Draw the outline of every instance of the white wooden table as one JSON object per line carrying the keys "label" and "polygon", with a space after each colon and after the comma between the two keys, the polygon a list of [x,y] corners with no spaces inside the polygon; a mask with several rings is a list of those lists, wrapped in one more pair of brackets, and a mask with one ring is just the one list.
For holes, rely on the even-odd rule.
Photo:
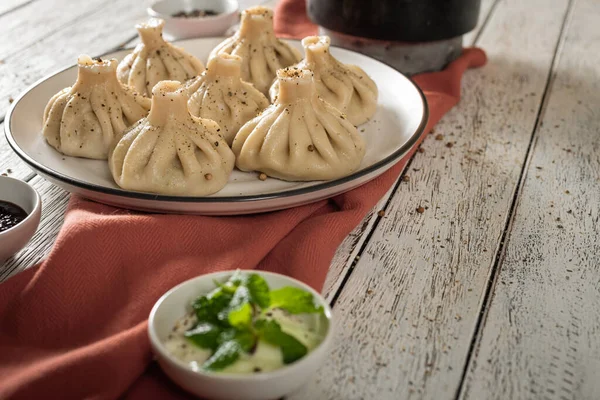
{"label": "white wooden table", "polygon": [[[323,291],[334,306],[339,323],[335,347],[325,366],[295,399],[600,399],[600,0],[483,0],[479,26],[465,38],[466,45],[476,44],[487,50],[489,65],[465,74],[462,102],[441,121],[409,163],[404,176],[338,249]],[[1,0],[0,13],[0,119],[13,97],[40,77],[75,61],[79,53],[99,54],[122,47],[136,37],[134,24],[145,18],[145,0],[88,0],[75,4],[68,0]],[[0,138],[0,172],[30,182],[43,196],[44,209],[40,228],[28,247],[0,267],[0,281],[38,262],[48,253],[60,228],[69,195],[32,172],[10,149],[3,134]],[[422,214],[414,211],[421,206],[426,209]]]}

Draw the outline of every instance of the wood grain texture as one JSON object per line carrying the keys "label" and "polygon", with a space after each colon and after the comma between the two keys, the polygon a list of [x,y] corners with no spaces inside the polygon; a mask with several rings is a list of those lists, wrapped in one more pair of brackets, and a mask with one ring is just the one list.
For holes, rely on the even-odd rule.
{"label": "wood grain texture", "polygon": [[3,264],[0,264],[0,282],[21,271],[40,262],[47,254],[50,250],[62,225],[64,213],[69,197],[68,193],[37,175],[30,182],[38,192],[42,198],[42,215],[39,227],[31,240],[26,247]]}
{"label": "wood grain texture", "polygon": [[4,123],[0,123],[0,174],[5,174],[8,176],[24,180],[29,180],[34,176],[34,172],[13,152],[6,139],[4,132]]}
{"label": "wood grain texture", "polygon": [[0,18],[1,18],[35,1],[37,0],[3,0],[0,3]]}
{"label": "wood grain texture", "polygon": [[[11,56],[4,59],[4,63],[0,65],[0,116],[4,115],[10,103],[10,98],[15,98],[27,87],[44,76],[61,68],[74,64],[80,54],[98,55],[110,51],[129,40],[136,35],[135,24],[146,18],[145,6],[150,0],[139,1],[135,0],[122,0],[118,1],[103,1],[103,6],[78,19],[76,23],[64,24],[59,30],[49,33],[38,41],[20,49]],[[63,4],[60,9],[64,11],[74,6]]]}
{"label": "wood grain texture", "polygon": [[[544,7],[545,0],[525,2],[509,0],[499,3],[478,44],[487,50],[490,61],[485,68],[468,72],[463,80],[464,96],[460,105],[446,116],[424,143],[424,153],[417,153],[408,173],[411,180],[394,194],[384,217],[374,232],[335,305],[337,336],[332,353],[316,378],[291,399],[450,399],[456,396],[490,272],[508,216],[535,123],[568,1],[555,1],[552,7]],[[422,214],[415,210],[423,206]]]}
{"label": "wood grain texture", "polygon": [[555,74],[537,132],[516,209],[483,331],[466,379],[461,399],[600,399],[600,256],[600,72],[598,68],[600,49],[600,2],[593,0],[578,0],[574,3],[571,22],[566,27],[565,40],[556,65]]}
{"label": "wood grain texture", "polygon": [[341,289],[346,277],[354,267],[360,258],[359,254],[363,248],[366,241],[372,231],[379,222],[381,217],[377,213],[381,211],[385,214],[385,207],[397,183],[397,180],[390,189],[370,212],[366,215],[362,221],[344,240],[337,249],[328,272],[323,288],[322,293],[326,300],[331,303],[334,299],[336,295]]}
{"label": "wood grain texture", "polygon": [[[398,184],[397,180],[392,187],[362,221],[348,236],[342,243],[337,250],[328,273],[323,289],[323,294],[328,301],[331,301],[342,285],[346,276],[352,269],[358,260],[357,257],[370,233],[378,224],[381,217],[377,213],[382,210],[385,214],[385,207],[392,193],[393,188]],[[477,36],[487,20],[489,14],[492,10],[492,6],[499,0],[482,0],[480,15],[476,28],[465,36],[463,41],[466,46],[471,46],[475,43],[473,41]]]}
{"label": "wood grain texture", "polygon": [[76,4],[68,0],[56,0],[52,1],[39,1],[28,3],[12,12],[0,17],[0,36],[6,38],[10,37],[14,40],[3,40],[0,49],[0,59],[4,59],[62,28],[66,26],[76,24],[81,17],[103,6],[112,6],[111,2],[104,0],[90,0]]}

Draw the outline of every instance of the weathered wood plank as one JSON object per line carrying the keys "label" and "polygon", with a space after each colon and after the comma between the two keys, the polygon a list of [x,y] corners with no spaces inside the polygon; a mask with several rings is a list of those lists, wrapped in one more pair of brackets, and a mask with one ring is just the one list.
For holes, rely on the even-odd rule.
{"label": "weathered wood plank", "polygon": [[[15,40],[3,40],[0,49],[0,59],[5,59],[50,35],[71,25],[79,24],[82,17],[99,10],[103,8],[108,9],[116,7],[116,0],[89,0],[75,4],[68,0],[55,0],[51,1],[38,1],[26,4],[12,12],[0,17],[0,37],[7,38],[19,38]],[[56,50],[61,47],[57,43]]]}
{"label": "weathered wood plank", "polygon": [[555,74],[534,143],[532,154],[518,201],[483,330],[466,378],[462,399],[596,399],[600,398],[600,265],[600,94],[600,29],[600,3],[594,0],[577,0],[573,7],[572,18],[566,29],[565,41],[556,65]]}
{"label": "weathered wood plank", "polygon": [[337,316],[337,336],[332,354],[320,372],[294,399],[451,399],[456,395],[497,248],[508,217],[513,196],[523,166],[567,6],[567,0],[555,1],[552,7],[546,7],[546,0],[528,1],[509,0],[499,3],[478,44],[487,50],[490,62],[485,68],[469,72],[464,79],[464,98],[460,105],[445,117],[424,144],[425,152],[416,154],[408,174],[411,180],[395,193],[381,222],[377,227],[335,304],[334,311]]}
{"label": "weathered wood plank", "polygon": [[4,132],[4,123],[0,123],[0,174],[5,174],[12,177],[24,180],[28,180],[32,178],[34,174],[32,170],[12,151],[6,139]]}
{"label": "weathered wood plank", "polygon": [[397,180],[392,187],[382,198],[372,210],[366,215],[362,221],[344,240],[337,249],[328,272],[322,291],[323,295],[327,301],[332,302],[337,293],[340,291],[346,277],[354,267],[360,258],[359,254],[370,234],[380,221],[379,211],[385,212],[385,206],[397,184]]}
{"label": "weathered wood plank", "polygon": [[29,46],[57,29],[72,23],[74,19],[90,12],[99,6],[103,2],[100,0],[93,0],[76,5],[78,6],[69,5],[69,0],[57,0],[55,1],[41,1],[26,3],[13,11],[0,17],[0,35],[4,38],[11,38],[14,40],[3,40],[0,49],[0,59],[3,59],[16,52]]}
{"label": "weathered wood plank", "polygon": [[[385,206],[392,192],[392,188],[383,197],[374,208],[340,245],[335,255],[330,268],[324,285],[323,292],[326,299],[331,301],[341,286],[344,279],[353,266],[357,261],[357,257],[359,252],[364,245],[366,239],[377,224],[380,218],[376,213],[381,210],[385,211]],[[470,46],[475,45],[473,41],[477,36],[487,20],[489,12],[492,12],[492,6],[499,0],[482,0],[480,15],[476,28],[465,36],[463,41],[465,46]],[[397,182],[392,187],[397,186]]]}
{"label": "weathered wood plank", "polygon": [[136,36],[134,25],[138,22],[146,18],[145,5],[148,1],[123,0],[106,3],[98,9],[73,23],[66,24],[59,30],[51,33],[36,42],[5,59],[4,63],[0,65],[0,115],[4,115],[9,105],[9,99],[14,98],[25,88],[45,75],[65,66],[75,63],[78,55],[84,53],[95,55],[105,53]]}
{"label": "weathered wood plank", "polygon": [[37,175],[30,182],[38,192],[42,198],[42,215],[39,228],[27,246],[22,250],[3,264],[0,264],[0,282],[17,273],[27,268],[36,264],[44,258],[50,250],[62,225],[64,213],[69,197],[68,193]]}
{"label": "weathered wood plank", "polygon": [[4,16],[9,14],[12,12],[14,12],[20,8],[25,6],[30,3],[37,0],[3,0],[0,4],[0,17],[4,17]]}

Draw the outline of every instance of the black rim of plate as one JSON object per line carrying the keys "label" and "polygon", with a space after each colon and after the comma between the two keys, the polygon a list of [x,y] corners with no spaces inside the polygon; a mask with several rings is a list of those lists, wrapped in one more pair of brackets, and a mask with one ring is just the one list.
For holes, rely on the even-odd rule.
{"label": "black rim of plate", "polygon": [[[414,86],[421,98],[423,109],[421,122],[411,137],[396,151],[389,156],[368,167],[345,177],[302,188],[263,194],[220,197],[207,197],[173,196],[125,190],[118,188],[112,188],[88,183],[68,176],[54,170],[34,160],[19,147],[14,139],[10,128],[13,111],[25,95],[41,83],[68,69],[76,67],[73,65],[63,68],[37,81],[22,92],[10,107],[5,118],[5,135],[10,146],[17,155],[33,168],[55,179],[76,187],[115,196],[146,200],[182,203],[228,203],[260,201],[298,196],[321,191],[352,181],[369,174],[401,159],[416,143],[423,133],[427,124],[429,116],[428,104],[422,91],[411,78],[396,70],[388,64],[366,55],[360,54],[370,59],[393,70],[408,80]],[[102,57],[125,50],[132,49],[130,48],[116,50],[100,55]],[[218,39],[216,38],[197,38],[184,41]],[[335,46],[330,46],[346,51],[353,52],[353,51]],[[288,40],[287,41],[299,42],[299,40]]]}

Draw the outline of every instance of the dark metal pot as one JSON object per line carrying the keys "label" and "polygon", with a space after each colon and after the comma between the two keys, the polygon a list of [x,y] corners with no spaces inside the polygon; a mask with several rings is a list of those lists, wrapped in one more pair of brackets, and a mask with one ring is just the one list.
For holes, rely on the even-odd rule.
{"label": "dark metal pot", "polygon": [[307,0],[307,11],[311,20],[320,26],[320,33],[330,35],[333,44],[368,54],[392,65],[402,71],[409,74],[440,69],[460,54],[462,46],[462,35],[476,27],[480,6],[480,0]]}

